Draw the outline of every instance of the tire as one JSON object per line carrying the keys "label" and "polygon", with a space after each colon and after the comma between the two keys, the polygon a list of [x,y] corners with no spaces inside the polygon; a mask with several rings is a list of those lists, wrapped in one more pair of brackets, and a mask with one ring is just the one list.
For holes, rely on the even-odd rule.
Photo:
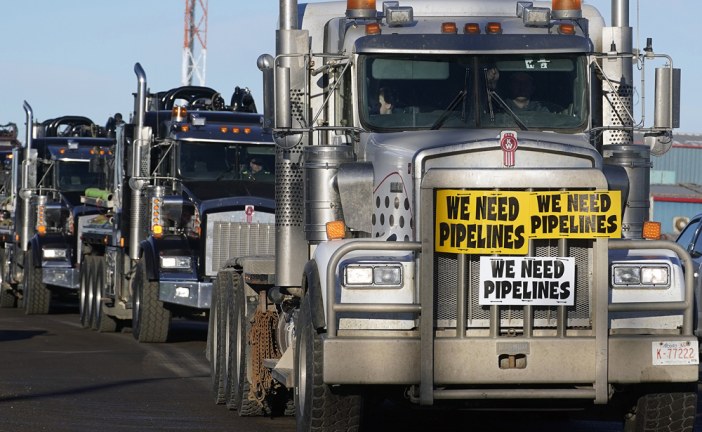
{"label": "tire", "polygon": [[12,290],[10,285],[5,279],[8,274],[6,260],[6,250],[0,247],[0,308],[15,308],[17,305],[17,299]]}
{"label": "tire", "polygon": [[92,328],[100,333],[115,332],[117,328],[117,321],[112,317],[105,314],[103,307],[104,303],[102,298],[106,298],[105,267],[106,266],[104,256],[95,257],[94,281],[93,292],[92,315]]}
{"label": "tire", "polygon": [[626,419],[624,431],[629,432],[692,432],[696,416],[697,400],[697,392],[691,392],[647,394],[640,397],[637,402],[634,415]]}
{"label": "tire", "polygon": [[323,367],[322,338],[313,325],[311,307],[308,296],[304,296],[302,301],[296,325],[296,354],[294,359],[295,389],[295,411],[297,428],[297,432],[355,431],[360,429],[363,399],[359,394],[342,394],[332,391],[331,387],[323,383]]}
{"label": "tire", "polygon": [[225,339],[226,333],[226,323],[222,321],[227,319],[227,314],[224,309],[227,304],[227,286],[224,278],[227,272],[220,271],[215,279],[213,289],[210,310],[208,333],[208,349],[210,364],[210,373],[212,384],[212,390],[214,398],[216,404],[225,404],[226,384],[227,380],[226,361],[227,356],[226,351],[227,344]]}
{"label": "tire", "polygon": [[17,305],[17,299],[10,289],[0,285],[0,308],[15,308]]}
{"label": "tire", "polygon": [[92,300],[94,280],[93,276],[94,270],[94,264],[93,257],[89,255],[85,255],[81,261],[80,274],[79,303],[80,321],[83,328],[91,328],[92,310]]}
{"label": "tire", "polygon": [[24,282],[24,304],[25,314],[29,315],[38,314],[48,314],[50,309],[51,292],[42,281],[42,271],[41,267],[35,267],[34,252],[30,249],[25,253]]}
{"label": "tire", "polygon": [[158,281],[149,281],[143,259],[138,261],[134,283],[134,294],[132,312],[132,332],[135,339],[142,343],[162,343],[167,342],[171,318],[171,313],[158,298],[159,290]]}
{"label": "tire", "polygon": [[245,289],[242,277],[238,272],[231,272],[229,296],[229,307],[230,315],[227,321],[229,339],[231,343],[228,360],[230,381],[227,386],[227,405],[229,409],[238,411],[239,416],[261,416],[271,414],[266,401],[261,405],[257,401],[249,399],[250,387],[249,375],[251,358],[251,350],[248,338],[251,322],[247,315]]}

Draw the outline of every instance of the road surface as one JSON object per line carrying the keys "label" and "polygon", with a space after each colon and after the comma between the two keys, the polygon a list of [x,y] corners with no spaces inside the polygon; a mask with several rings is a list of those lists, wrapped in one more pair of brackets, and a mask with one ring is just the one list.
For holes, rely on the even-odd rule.
{"label": "road surface", "polygon": [[[0,432],[48,431],[57,432],[187,431],[192,432],[286,432],[296,430],[293,417],[261,418],[239,417],[235,412],[214,403],[210,388],[209,365],[205,357],[207,326],[206,321],[174,320],[171,341],[163,344],[139,344],[132,336],[128,328],[119,333],[99,333],[81,327],[77,306],[70,302],[57,306],[49,315],[26,315],[19,309],[0,309],[0,412]],[[590,422],[570,420],[552,413],[525,415],[498,413],[481,414],[451,411],[439,413],[412,411],[393,406],[381,406],[375,410],[366,432],[463,431],[488,432],[612,432],[621,430],[620,424],[613,422]],[[702,432],[702,422],[699,413],[695,431]]]}

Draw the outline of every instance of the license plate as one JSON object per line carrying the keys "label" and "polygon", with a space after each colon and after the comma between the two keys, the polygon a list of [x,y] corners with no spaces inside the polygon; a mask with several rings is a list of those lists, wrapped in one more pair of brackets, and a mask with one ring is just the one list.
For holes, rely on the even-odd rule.
{"label": "license plate", "polygon": [[699,343],[688,341],[656,341],[652,343],[652,361],[653,365],[684,365],[699,364]]}

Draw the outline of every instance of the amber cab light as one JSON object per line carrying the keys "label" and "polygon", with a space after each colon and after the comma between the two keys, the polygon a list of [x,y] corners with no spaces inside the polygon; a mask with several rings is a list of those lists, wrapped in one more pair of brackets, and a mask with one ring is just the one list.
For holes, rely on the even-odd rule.
{"label": "amber cab light", "polygon": [[497,22],[488,22],[486,26],[486,33],[489,34],[501,34],[502,32],[501,23]]}
{"label": "amber cab light", "polygon": [[172,121],[180,122],[184,120],[186,118],[187,112],[186,108],[181,106],[174,106],[172,110]]}
{"label": "amber cab light", "polygon": [[575,26],[572,24],[560,24],[558,28],[558,30],[559,34],[570,35],[574,35],[575,33]]}
{"label": "amber cab light", "polygon": [[342,239],[345,238],[346,231],[346,227],[344,222],[340,220],[335,221],[331,221],[326,223],[326,232],[328,240]]}
{"label": "amber cab light", "polygon": [[351,10],[360,9],[371,9],[376,10],[376,0],[347,0],[347,9]]}
{"label": "amber cab light", "polygon": [[661,237],[661,223],[654,221],[645,221],[643,224],[642,234],[643,238],[651,240],[659,240]]}
{"label": "amber cab light", "polygon": [[464,33],[467,34],[479,34],[480,32],[480,27],[478,23],[466,23],[464,26]]}
{"label": "amber cab light", "polygon": [[441,25],[441,32],[445,34],[453,34],[457,33],[457,27],[455,22],[443,22]]}
{"label": "amber cab light", "polygon": [[376,35],[381,33],[381,28],[379,23],[370,23],[365,25],[365,34],[368,35]]}

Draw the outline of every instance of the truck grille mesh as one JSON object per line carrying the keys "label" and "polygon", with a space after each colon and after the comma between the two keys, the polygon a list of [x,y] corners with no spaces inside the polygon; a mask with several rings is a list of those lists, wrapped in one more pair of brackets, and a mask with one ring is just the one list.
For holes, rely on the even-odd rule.
{"label": "truck grille mesh", "polygon": [[208,241],[212,241],[212,258],[207,266],[207,274],[214,275],[229,259],[244,256],[267,255],[273,255],[275,251],[275,228],[274,224],[232,222],[215,222],[212,237],[208,236]]}
{"label": "truck grille mesh", "polygon": [[[437,253],[434,262],[434,295],[436,326],[441,327],[448,327],[452,328],[456,326],[456,310],[458,278],[463,278],[469,291],[466,296],[466,328],[488,328],[490,324],[490,306],[480,306],[479,301],[479,255],[467,255],[466,274],[458,275],[458,255],[449,253]],[[576,258],[576,276],[575,287],[576,297],[574,305],[566,308],[567,324],[568,328],[590,328],[591,292],[589,278],[591,271],[590,240],[570,240],[567,255]],[[500,306],[500,319],[502,328],[519,328],[523,327],[524,306]],[[557,307],[549,306],[533,306],[534,327],[555,328],[557,324]],[[535,243],[535,257],[558,257],[558,242],[538,239]]]}

